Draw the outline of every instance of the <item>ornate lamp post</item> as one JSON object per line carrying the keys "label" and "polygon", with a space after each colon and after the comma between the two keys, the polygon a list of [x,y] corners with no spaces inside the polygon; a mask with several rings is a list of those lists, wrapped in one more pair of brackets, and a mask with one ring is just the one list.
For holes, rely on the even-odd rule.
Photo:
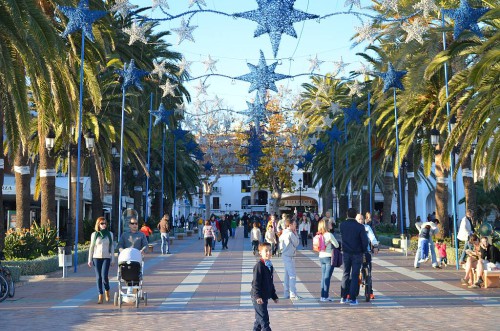
{"label": "ornate lamp post", "polygon": [[299,184],[298,190],[299,192],[299,212],[301,212],[302,208],[302,202],[301,195],[303,191],[307,191],[307,186],[304,186],[303,188],[302,184],[303,180],[301,179],[298,180]]}

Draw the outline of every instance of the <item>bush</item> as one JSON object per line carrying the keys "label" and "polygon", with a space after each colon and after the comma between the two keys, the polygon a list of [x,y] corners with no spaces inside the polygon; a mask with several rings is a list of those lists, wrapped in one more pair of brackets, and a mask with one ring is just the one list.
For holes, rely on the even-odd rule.
{"label": "bush", "polygon": [[399,234],[398,230],[393,224],[387,223],[381,223],[375,226],[375,230],[377,234],[379,233],[389,235],[395,235]]}
{"label": "bush", "polygon": [[38,257],[39,256],[53,255],[57,253],[57,247],[58,241],[57,234],[57,230],[52,228],[43,226],[39,226],[34,222],[30,230],[31,234],[38,240],[38,244],[36,252]]}
{"label": "bush", "polygon": [[4,253],[7,259],[26,259],[31,260],[41,256],[55,255],[56,253],[58,241],[56,235],[56,230],[49,227],[38,226],[35,222],[30,229],[10,229],[6,232]]}

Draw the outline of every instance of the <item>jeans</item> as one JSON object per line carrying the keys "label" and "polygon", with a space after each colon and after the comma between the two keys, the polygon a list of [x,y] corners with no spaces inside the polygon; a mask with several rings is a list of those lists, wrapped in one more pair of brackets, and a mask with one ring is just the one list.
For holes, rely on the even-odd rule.
{"label": "jeans", "polygon": [[109,280],[108,276],[111,259],[109,258],[93,258],[93,262],[96,275],[96,281],[97,287],[99,294],[103,294],[103,286],[104,284],[104,290],[109,291],[110,287],[109,284]]}
{"label": "jeans", "polygon": [[253,240],[252,243],[252,248],[254,255],[258,252],[258,248],[259,242],[258,240]]}
{"label": "jeans", "polygon": [[300,231],[301,239],[301,241],[302,247],[306,247],[307,245],[307,238],[308,234],[307,231]]}
{"label": "jeans", "polygon": [[234,238],[235,236],[236,228],[231,228],[231,237]]}
{"label": "jeans", "polygon": [[355,300],[359,291],[359,283],[358,281],[363,258],[363,253],[355,254],[343,252],[343,264],[344,270],[342,280],[341,290],[343,299],[346,299],[348,293],[351,300]]}
{"label": "jeans", "polygon": [[271,331],[267,306],[268,306],[268,300],[263,300],[263,304],[257,304],[256,299],[252,297],[252,301],[255,311],[255,320],[253,330],[256,331]]}
{"label": "jeans", "polygon": [[284,296],[287,297],[291,296],[295,296],[297,295],[296,286],[296,277],[295,262],[295,258],[290,256],[288,256],[282,255],[283,259],[285,272],[284,279]]}
{"label": "jeans", "polygon": [[[424,238],[419,238],[417,251],[415,255],[414,266],[416,268],[420,266],[419,260],[421,259],[422,253],[422,245],[425,240]],[[429,238],[428,242],[429,250],[431,254],[432,266],[434,267],[438,266],[433,240]]]}
{"label": "jeans", "polygon": [[222,234],[221,243],[222,241],[222,248],[228,248],[227,245],[229,236],[228,238],[228,236],[227,232],[226,232]]}
{"label": "jeans", "polygon": [[164,254],[169,253],[169,233],[161,233],[161,253]]}
{"label": "jeans", "polygon": [[473,248],[470,243],[468,239],[467,241],[465,241],[463,250],[460,257],[459,262],[459,263],[463,261],[464,261],[466,253],[466,250],[469,249],[473,249]]}
{"label": "jeans", "polygon": [[331,279],[332,274],[334,270],[334,268],[331,264],[331,257],[321,257],[323,258],[319,258],[319,259],[321,266],[322,275],[321,282],[321,297],[324,298],[328,298],[329,296],[329,291]]}

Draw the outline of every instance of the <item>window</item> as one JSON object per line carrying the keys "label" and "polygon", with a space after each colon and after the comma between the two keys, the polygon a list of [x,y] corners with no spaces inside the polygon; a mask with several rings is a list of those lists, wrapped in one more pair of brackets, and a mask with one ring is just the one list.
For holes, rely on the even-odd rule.
{"label": "window", "polygon": [[212,204],[213,205],[212,208],[216,210],[219,210],[220,208],[220,201],[219,197],[213,197]]}
{"label": "window", "polygon": [[241,192],[243,193],[247,193],[251,192],[251,181],[249,180],[241,180]]}

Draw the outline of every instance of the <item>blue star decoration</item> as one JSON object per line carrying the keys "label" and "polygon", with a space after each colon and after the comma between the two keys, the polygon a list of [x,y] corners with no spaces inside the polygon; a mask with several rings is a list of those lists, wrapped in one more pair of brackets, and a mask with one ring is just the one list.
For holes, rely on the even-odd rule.
{"label": "blue star decoration", "polygon": [[478,19],[491,9],[482,7],[478,8],[471,8],[467,0],[460,0],[460,6],[456,9],[449,9],[443,10],[444,13],[454,20],[455,24],[454,29],[454,38],[458,39],[459,35],[466,29],[471,31],[477,35],[477,36],[482,37],[482,34],[479,27],[477,23]]}
{"label": "blue star decoration", "polygon": [[358,123],[356,124],[361,124],[361,118],[360,118],[363,114],[363,112],[357,108],[356,104],[353,102],[350,107],[346,108],[341,108],[344,112],[345,119],[347,124],[354,121]]}
{"label": "blue star decoration", "polygon": [[307,153],[303,155],[304,159],[307,163],[311,163],[314,157],[314,153],[313,155],[312,153],[308,151]]}
{"label": "blue star decoration", "polygon": [[173,130],[173,133],[176,140],[180,140],[184,139],[184,138],[189,132],[189,131],[178,128],[177,128]]}
{"label": "blue star decoration", "polygon": [[255,103],[246,102],[248,107],[248,110],[244,112],[246,114],[245,115],[249,116],[249,121],[247,122],[255,122],[255,123],[257,127],[259,126],[259,122],[267,120],[266,119],[266,110],[265,105],[261,102],[259,97],[258,96],[254,102]]}
{"label": "blue star decoration", "polygon": [[316,150],[316,152],[323,152],[325,150],[326,144],[320,140],[318,140],[314,146]]}
{"label": "blue star decoration", "polygon": [[204,170],[208,172],[209,171],[212,169],[213,165],[210,161],[207,161],[204,165],[203,163]]}
{"label": "blue star decoration", "polygon": [[176,112],[173,110],[168,110],[164,107],[162,103],[161,102],[159,109],[156,111],[151,111],[151,114],[156,117],[154,124],[154,126],[155,126],[161,122],[165,123],[163,124],[168,124],[169,122],[169,118]]}
{"label": "blue star decoration", "polygon": [[201,161],[202,161],[204,157],[204,153],[199,148],[197,149],[193,152],[194,157],[195,155],[196,160]]}
{"label": "blue star decoration", "polygon": [[132,59],[128,66],[125,62],[123,70],[119,69],[115,71],[123,78],[122,89],[126,91],[129,87],[133,85],[137,88],[142,91],[143,89],[141,82],[140,83],[141,78],[149,74],[147,71],[141,70],[136,68],[134,60]]}
{"label": "blue star decoration", "polygon": [[89,0],[80,0],[78,7],[57,6],[57,9],[63,13],[69,20],[65,30],[62,34],[62,37],[66,38],[70,34],[80,29],[84,35],[91,41],[94,42],[94,36],[92,30],[92,24],[97,20],[108,13],[105,11],[93,11],[89,10]]}
{"label": "blue star decoration", "polygon": [[260,95],[265,95],[268,89],[278,92],[275,82],[283,79],[290,78],[290,76],[276,73],[274,71],[278,63],[278,61],[268,66],[267,65],[262,49],[260,52],[260,58],[258,66],[249,63],[247,64],[251,72],[247,74],[240,76],[234,78],[236,79],[252,83],[249,89],[249,93],[255,90],[258,90]]}
{"label": "blue star decoration", "polygon": [[318,18],[318,15],[310,14],[297,10],[293,8],[295,0],[256,0],[258,5],[258,9],[251,11],[233,14],[234,16],[243,18],[257,22],[259,25],[254,33],[254,38],[266,33],[269,35],[275,59],[276,57],[280,43],[282,34],[285,33],[292,37],[297,38],[296,32],[292,24],[305,20]]}
{"label": "blue star decoration", "polygon": [[384,84],[383,91],[384,93],[392,87],[404,90],[403,84],[402,84],[401,80],[404,75],[406,75],[407,71],[396,71],[393,66],[391,62],[389,62],[388,65],[388,71],[384,73],[380,73],[380,72],[374,74],[380,77],[384,80]]}
{"label": "blue star decoration", "polygon": [[298,170],[304,169],[305,164],[303,163],[305,162],[299,161],[298,161],[296,165]]}
{"label": "blue star decoration", "polygon": [[336,125],[334,125],[330,130],[326,131],[329,137],[330,143],[334,143],[335,141],[340,142],[341,142],[341,139],[343,132],[338,129]]}

